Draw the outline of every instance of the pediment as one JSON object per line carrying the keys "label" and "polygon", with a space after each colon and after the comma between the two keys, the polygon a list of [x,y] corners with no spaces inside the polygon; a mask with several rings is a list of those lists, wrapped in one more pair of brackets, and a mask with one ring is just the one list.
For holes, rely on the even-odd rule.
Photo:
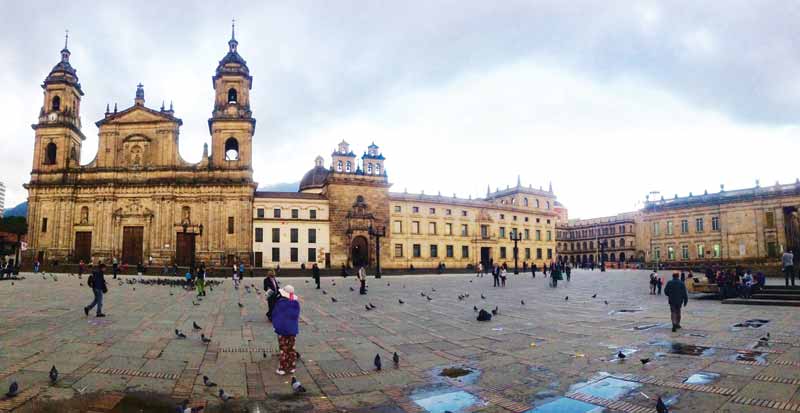
{"label": "pediment", "polygon": [[120,112],[108,114],[105,118],[95,123],[98,127],[105,124],[122,124],[139,123],[162,122],[168,122],[177,123],[178,125],[183,124],[181,120],[166,112],[153,110],[142,106],[137,105]]}

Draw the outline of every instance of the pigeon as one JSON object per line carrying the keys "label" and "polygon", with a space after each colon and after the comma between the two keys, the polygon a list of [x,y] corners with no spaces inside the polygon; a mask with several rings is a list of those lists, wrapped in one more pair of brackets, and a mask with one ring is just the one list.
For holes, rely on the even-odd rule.
{"label": "pigeon", "polygon": [[521,305],[523,305],[524,307],[525,303],[524,300],[521,300]]}
{"label": "pigeon", "polygon": [[57,382],[59,373],[55,366],[53,365],[49,373],[49,376],[51,384],[55,384]]}
{"label": "pigeon", "polygon": [[305,283],[307,284],[310,282],[307,280],[305,280]]}
{"label": "pigeon", "polygon": [[621,350],[619,351],[618,352],[617,357],[620,359],[625,359],[627,357]]}
{"label": "pigeon", "polygon": [[265,358],[267,358],[267,353],[265,350],[262,354],[263,358],[267,359]]}
{"label": "pigeon", "polygon": [[298,380],[294,377],[292,377],[291,380],[291,384],[292,388],[295,393],[304,393],[307,391],[306,390]]}
{"label": "pigeon", "polygon": [[175,329],[175,333],[178,339],[184,339],[188,337],[184,334],[184,333],[177,329]]}
{"label": "pigeon", "polygon": [[499,309],[496,305],[496,308],[491,311],[493,316],[495,316],[499,313]]}
{"label": "pigeon", "polygon": [[402,299],[398,299],[398,303],[400,304],[404,304],[404,301]]}
{"label": "pigeon", "polygon": [[432,298],[430,296],[426,296],[426,298],[428,301],[432,301]]}
{"label": "pigeon", "polygon": [[608,305],[608,301],[606,300],[604,300],[605,305]]}
{"label": "pigeon", "polygon": [[171,296],[173,296],[174,294],[171,290],[169,294]]}
{"label": "pigeon", "polygon": [[471,280],[468,282],[472,283],[474,281]]}
{"label": "pigeon", "polygon": [[196,306],[200,304],[198,303],[193,300],[192,299],[192,304]]}
{"label": "pigeon", "polygon": [[565,301],[568,301],[569,299],[569,298],[567,295],[565,298]]}
{"label": "pigeon", "polygon": [[240,302],[238,303],[237,303],[240,308],[244,307],[243,306]]}
{"label": "pigeon", "polygon": [[394,352],[392,360],[393,360],[395,366],[396,368],[399,364],[399,360],[400,362],[399,355],[396,353],[398,352]]}
{"label": "pigeon", "polygon": [[436,289],[434,288],[432,288],[432,292],[436,292]]}
{"label": "pigeon", "polygon": [[390,286],[390,284],[391,283],[387,282],[387,286]]}
{"label": "pigeon", "polygon": [[225,402],[234,398],[234,397],[226,393],[225,392],[222,388],[220,388],[218,394],[220,399],[221,399]]}
{"label": "pigeon", "polygon": [[768,342],[770,338],[769,333],[767,333],[767,335],[760,338],[759,337],[759,341],[764,342]]}
{"label": "pigeon", "polygon": [[645,365],[650,362],[650,358],[644,358],[640,359],[640,362],[643,364],[641,365]]}
{"label": "pigeon", "polygon": [[202,330],[202,327],[200,326],[195,322],[193,322],[193,329],[198,330]]}
{"label": "pigeon", "polygon": [[211,339],[207,337],[203,334],[201,334],[201,341],[205,344],[207,344],[211,342]]}
{"label": "pigeon", "polygon": [[365,307],[366,311],[370,311],[372,309],[367,305],[365,305]]}
{"label": "pigeon", "polygon": [[482,294],[481,295],[481,299],[484,299],[485,301],[486,297]]}
{"label": "pigeon", "polygon": [[203,378],[203,382],[206,387],[216,387],[217,385],[217,384],[210,380],[209,377],[204,375]]}
{"label": "pigeon", "polygon": [[595,293],[592,297],[592,298],[596,298],[597,294]]}
{"label": "pigeon", "polygon": [[659,396],[657,400],[656,407],[656,409],[657,413],[668,413],[669,411],[666,405],[663,401],[661,397]]}
{"label": "pigeon", "polygon": [[379,354],[376,354],[375,358],[374,359],[374,365],[377,371],[380,371],[382,367],[382,364],[381,359]]}
{"label": "pigeon", "polygon": [[12,381],[12,382],[9,387],[7,394],[6,392],[6,397],[10,398],[15,397],[19,394],[19,386],[17,382],[18,381]]}
{"label": "pigeon", "polygon": [[180,405],[178,406],[177,411],[180,413],[197,413],[201,412],[204,408],[203,406],[194,407],[190,407],[189,404],[189,400],[185,399],[184,399]]}
{"label": "pigeon", "polygon": [[353,287],[351,287],[349,288],[351,292],[355,291]]}
{"label": "pigeon", "polygon": [[338,301],[335,297],[331,297],[332,304],[333,303],[339,302]]}
{"label": "pigeon", "polygon": [[325,295],[327,295],[327,292],[324,290],[322,290],[322,294]]}
{"label": "pigeon", "polygon": [[369,303],[369,307],[372,309],[376,308],[376,306],[371,303]]}
{"label": "pigeon", "polygon": [[425,297],[426,296],[424,292],[422,292],[421,291],[420,296]]}
{"label": "pigeon", "polygon": [[473,306],[473,309],[476,313],[478,310],[477,306]]}

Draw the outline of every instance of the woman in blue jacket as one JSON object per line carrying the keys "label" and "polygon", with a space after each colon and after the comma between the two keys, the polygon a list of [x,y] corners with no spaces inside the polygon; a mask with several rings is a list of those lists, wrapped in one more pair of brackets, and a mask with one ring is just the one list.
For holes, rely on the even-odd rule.
{"label": "woman in blue jacket", "polygon": [[294,289],[290,284],[281,289],[281,290],[272,312],[272,323],[278,338],[280,352],[279,367],[276,373],[279,375],[285,375],[287,371],[291,373],[295,372],[297,354],[295,350],[295,340],[299,330],[299,326],[300,304],[297,297],[294,293]]}

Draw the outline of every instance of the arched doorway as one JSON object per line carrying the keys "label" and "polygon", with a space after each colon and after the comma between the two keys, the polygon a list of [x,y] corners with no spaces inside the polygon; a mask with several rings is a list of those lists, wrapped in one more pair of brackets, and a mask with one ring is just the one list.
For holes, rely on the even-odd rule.
{"label": "arched doorway", "polygon": [[368,243],[366,238],[362,236],[358,236],[353,239],[351,246],[351,261],[354,268],[358,268],[362,266],[369,266],[369,254]]}
{"label": "arched doorway", "polygon": [[625,262],[625,253],[623,252],[621,252],[619,257],[619,261],[621,262]]}

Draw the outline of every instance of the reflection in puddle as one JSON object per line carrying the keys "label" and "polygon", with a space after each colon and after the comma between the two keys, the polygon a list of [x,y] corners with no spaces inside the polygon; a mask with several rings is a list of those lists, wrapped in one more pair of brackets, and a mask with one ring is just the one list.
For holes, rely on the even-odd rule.
{"label": "reflection in puddle", "polygon": [[759,328],[765,324],[769,323],[771,320],[761,319],[750,319],[752,320],[747,320],[741,323],[737,323],[732,326],[734,330],[742,329],[747,328]]}
{"label": "reflection in puddle", "polygon": [[743,350],[737,351],[732,360],[736,361],[755,362],[761,364],[766,364],[766,355],[763,353],[755,351],[748,351]]}
{"label": "reflection in puddle", "polygon": [[609,315],[621,314],[628,313],[634,313],[643,311],[643,309],[639,308],[637,309],[620,309],[609,312]]}
{"label": "reflection in puddle", "polygon": [[455,413],[463,411],[477,403],[480,400],[473,395],[465,391],[454,391],[452,392],[425,393],[419,396],[412,396],[413,401],[427,412],[432,413],[441,413],[450,412]]}
{"label": "reflection in puddle", "polygon": [[[610,400],[617,400],[634,390],[642,386],[639,383],[630,381],[622,380],[612,377],[608,377],[592,383],[591,383],[575,389],[575,391],[585,394]],[[578,384],[572,387],[580,386],[582,384]]]}
{"label": "reflection in puddle", "polygon": [[558,398],[524,413],[599,413],[603,411],[603,407],[588,403],[563,397]]}
{"label": "reflection in puddle", "polygon": [[699,372],[692,375],[683,382],[687,384],[691,384],[704,385],[709,384],[717,380],[721,376],[717,373],[703,372]]}
{"label": "reflection in puddle", "polygon": [[480,370],[470,368],[463,366],[451,366],[447,367],[433,369],[433,374],[439,377],[444,377],[465,384],[474,384],[480,375]]}
{"label": "reflection in puddle", "polygon": [[701,356],[705,357],[713,355],[716,351],[716,349],[712,347],[701,346],[676,342],[664,341],[658,341],[649,343],[652,345],[664,347],[669,347],[669,353],[673,354],[695,356]]}

